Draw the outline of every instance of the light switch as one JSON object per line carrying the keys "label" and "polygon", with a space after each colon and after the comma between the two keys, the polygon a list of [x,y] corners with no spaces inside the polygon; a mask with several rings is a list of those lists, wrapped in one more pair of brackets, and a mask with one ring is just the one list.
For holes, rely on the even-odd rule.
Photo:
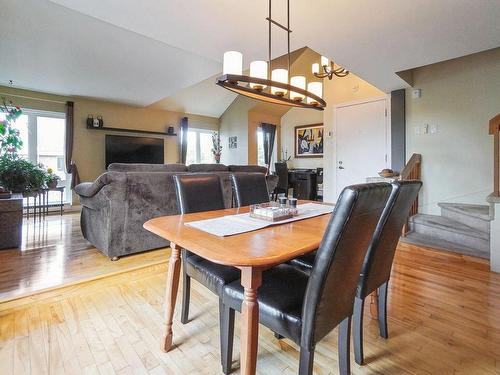
{"label": "light switch", "polygon": [[412,92],[412,98],[415,99],[419,99],[421,96],[421,89],[413,89]]}
{"label": "light switch", "polygon": [[423,129],[423,134],[428,134],[429,132],[429,124],[424,124]]}
{"label": "light switch", "polygon": [[432,124],[430,127],[430,133],[433,134],[437,134],[438,132],[438,125],[436,124]]}
{"label": "light switch", "polygon": [[421,130],[419,126],[418,126],[414,128],[415,135],[419,135],[421,134]]}

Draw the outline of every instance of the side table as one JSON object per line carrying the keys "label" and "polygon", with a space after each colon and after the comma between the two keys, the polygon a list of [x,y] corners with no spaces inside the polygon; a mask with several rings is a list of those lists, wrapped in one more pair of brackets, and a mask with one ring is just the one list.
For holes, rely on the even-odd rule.
{"label": "side table", "polygon": [[13,194],[9,199],[0,199],[0,249],[16,248],[21,246],[22,234],[23,203],[22,194]]}
{"label": "side table", "polygon": [[63,201],[65,186],[59,186],[52,188],[48,187],[43,189],[42,193],[43,205],[42,211],[44,216],[48,214],[49,208],[49,199],[48,195],[50,191],[56,191],[60,192],[60,201],[59,205],[60,209],[60,215],[64,214],[63,213],[63,209],[64,203]]}

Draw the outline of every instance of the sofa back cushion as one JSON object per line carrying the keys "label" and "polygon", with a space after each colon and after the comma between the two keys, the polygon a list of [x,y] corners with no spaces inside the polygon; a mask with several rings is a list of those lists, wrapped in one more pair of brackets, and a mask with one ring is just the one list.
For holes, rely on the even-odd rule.
{"label": "sofa back cushion", "polygon": [[185,172],[189,169],[183,164],[154,164],[132,163],[113,163],[108,166],[108,171],[129,172]]}
{"label": "sofa back cushion", "polygon": [[228,167],[226,165],[222,164],[192,164],[187,167],[189,172],[193,173],[198,172],[226,172],[228,171]]}
{"label": "sofa back cushion", "polygon": [[262,173],[266,174],[267,172],[267,168],[263,166],[255,165],[229,165],[228,167],[230,172],[239,172],[258,173]]}

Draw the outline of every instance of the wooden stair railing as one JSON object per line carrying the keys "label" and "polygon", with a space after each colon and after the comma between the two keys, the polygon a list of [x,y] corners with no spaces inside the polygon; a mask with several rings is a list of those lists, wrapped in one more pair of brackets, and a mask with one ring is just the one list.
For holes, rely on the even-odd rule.
{"label": "wooden stair railing", "polygon": [[494,189],[492,195],[494,197],[500,197],[500,154],[499,156],[500,150],[499,151],[500,143],[500,113],[499,113],[489,121],[489,134],[494,136],[494,171],[493,173],[494,177],[493,182],[494,180]]}
{"label": "wooden stair railing", "polygon": [[[403,169],[400,174],[400,180],[421,180],[421,166],[422,158],[421,154],[413,154]],[[416,215],[418,212],[418,196],[415,201],[410,208],[409,217]],[[403,228],[402,235],[404,236],[408,233],[409,229],[409,225],[408,220]]]}

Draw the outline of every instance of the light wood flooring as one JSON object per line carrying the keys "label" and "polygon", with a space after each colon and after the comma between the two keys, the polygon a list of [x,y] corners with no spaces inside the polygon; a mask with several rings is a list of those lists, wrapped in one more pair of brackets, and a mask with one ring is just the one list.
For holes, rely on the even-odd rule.
{"label": "light wood flooring", "polygon": [[[217,301],[215,296],[197,283],[192,283],[191,321],[183,326],[179,320],[179,303],[174,318],[174,350],[163,354],[159,344],[163,326],[163,307],[166,264],[161,264],[130,272],[65,288],[63,293],[42,293],[36,301],[13,308],[0,306],[0,374],[219,374],[220,370]],[[366,365],[361,367],[353,363],[352,374],[415,374],[452,375],[500,374],[500,275],[491,273],[485,260],[455,254],[423,249],[407,244],[399,244],[389,294],[389,340],[383,340],[378,335],[377,326],[366,309],[365,328]],[[259,341],[258,374],[297,374],[298,353],[294,344],[287,340],[277,341],[269,330],[261,326]],[[315,374],[337,374],[336,330],[317,345],[314,369]],[[233,367],[238,375],[239,342],[237,329]]]}
{"label": "light wood flooring", "polygon": [[44,290],[106,276],[168,261],[168,254],[166,249],[147,252],[122,258],[115,262],[111,261],[83,238],[80,228],[79,212],[60,215],[50,215],[42,220],[25,219],[23,223],[23,242],[20,249],[8,249],[0,250],[0,302],[39,292]]}

